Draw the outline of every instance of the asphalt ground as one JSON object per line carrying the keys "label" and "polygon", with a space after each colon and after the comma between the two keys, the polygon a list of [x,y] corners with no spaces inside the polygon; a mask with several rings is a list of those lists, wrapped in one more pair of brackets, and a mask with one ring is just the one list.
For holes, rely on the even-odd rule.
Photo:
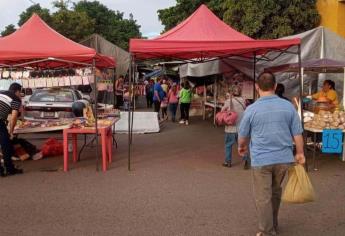
{"label": "asphalt ground", "polygon": [[[222,128],[214,128],[210,120],[204,121],[199,118],[192,118],[190,126],[183,126],[164,121],[160,134],[133,135],[132,164],[132,171],[127,171],[127,162],[128,152],[126,135],[117,135],[118,149],[114,147],[113,162],[107,172],[96,171],[95,147],[89,147],[84,151],[80,162],[70,164],[71,168],[67,174],[62,171],[63,162],[62,157],[52,157],[37,161],[18,162],[26,170],[23,175],[0,178],[0,235],[158,235],[256,235],[256,214],[252,195],[251,170],[243,170],[243,164],[234,150],[234,164],[232,168],[221,167],[224,156],[224,133]],[[281,235],[345,235],[345,163],[341,162],[336,155],[322,156],[319,161],[319,171],[310,171],[309,173],[317,194],[317,200],[312,203],[298,205],[282,204],[279,223]],[[38,135],[24,136],[39,147],[47,137],[62,137],[58,132]],[[83,143],[80,139],[79,146]]]}

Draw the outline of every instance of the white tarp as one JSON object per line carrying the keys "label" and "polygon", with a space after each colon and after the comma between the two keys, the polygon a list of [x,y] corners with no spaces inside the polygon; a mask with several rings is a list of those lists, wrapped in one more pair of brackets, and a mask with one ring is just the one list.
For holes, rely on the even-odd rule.
{"label": "white tarp", "polygon": [[[156,112],[134,112],[133,115],[133,133],[137,134],[152,133],[156,133],[160,131],[160,125],[159,127],[158,117]],[[121,112],[121,119],[116,123],[115,128],[115,133],[128,133],[128,112]]]}
{"label": "white tarp", "polygon": [[[289,36],[284,38],[301,38],[301,55],[302,61],[304,60],[326,58],[342,61],[345,61],[345,38],[340,36],[326,28],[322,27],[318,27],[300,34]],[[200,77],[215,74],[223,74],[230,70],[231,67],[235,68],[250,77],[253,77],[253,61],[251,60],[222,59],[198,64],[186,64],[179,67],[180,71],[180,77],[183,78],[188,76],[195,77]],[[298,56],[291,54],[283,54],[275,60],[271,62],[266,62],[260,61],[256,66],[257,76],[265,68],[285,64],[298,62]],[[288,93],[294,95],[298,93],[299,85],[299,81],[295,78],[295,74],[291,74],[278,75],[278,82],[282,82],[285,86]],[[343,81],[344,76],[341,74],[328,74],[326,75],[320,75],[319,86],[322,82],[324,78],[333,79],[336,83],[336,88],[338,95],[342,95]],[[305,78],[305,84],[309,83],[310,79],[316,80],[317,76],[315,75],[307,75]],[[276,52],[267,54],[271,59],[278,54]],[[296,48],[292,48],[289,50],[297,52],[297,47]],[[314,90],[317,88],[314,85]]]}

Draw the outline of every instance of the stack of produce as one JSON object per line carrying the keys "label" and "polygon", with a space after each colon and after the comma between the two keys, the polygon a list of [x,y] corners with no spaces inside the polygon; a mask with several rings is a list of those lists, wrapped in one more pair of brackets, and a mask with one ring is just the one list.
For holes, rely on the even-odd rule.
{"label": "stack of produce", "polygon": [[318,130],[327,129],[345,129],[345,112],[341,111],[336,111],[332,113],[328,111],[322,111],[322,109],[319,113],[312,116],[308,114],[304,115],[305,128],[320,129]]}

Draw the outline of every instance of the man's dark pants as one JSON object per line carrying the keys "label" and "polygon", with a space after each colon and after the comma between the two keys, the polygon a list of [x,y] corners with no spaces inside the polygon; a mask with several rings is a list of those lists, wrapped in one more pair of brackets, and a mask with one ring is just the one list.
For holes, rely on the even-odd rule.
{"label": "man's dark pants", "polygon": [[154,103],[154,112],[157,112],[158,114],[158,119],[160,119],[160,113],[159,115],[161,104],[161,102],[157,100],[155,100]]}
{"label": "man's dark pants", "polygon": [[14,151],[13,146],[11,142],[10,137],[8,132],[6,123],[4,121],[0,121],[0,144],[3,156],[5,167],[7,172],[12,172],[14,168],[14,166],[11,159],[14,154]]}
{"label": "man's dark pants", "polygon": [[281,185],[288,170],[291,164],[274,164],[276,165],[271,165],[259,167],[253,167],[253,188],[256,207],[258,216],[259,226],[259,231],[263,233],[263,235],[276,235],[276,230],[278,226],[278,214],[281,201],[282,189]]}

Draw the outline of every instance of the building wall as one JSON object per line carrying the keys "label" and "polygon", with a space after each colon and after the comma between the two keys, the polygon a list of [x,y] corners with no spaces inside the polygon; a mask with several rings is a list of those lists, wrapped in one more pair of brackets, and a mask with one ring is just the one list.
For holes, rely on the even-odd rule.
{"label": "building wall", "polygon": [[330,29],[340,35],[344,37],[345,37],[345,1],[333,0],[318,0],[317,2],[317,6],[319,13],[321,16],[321,25],[326,27]]}

